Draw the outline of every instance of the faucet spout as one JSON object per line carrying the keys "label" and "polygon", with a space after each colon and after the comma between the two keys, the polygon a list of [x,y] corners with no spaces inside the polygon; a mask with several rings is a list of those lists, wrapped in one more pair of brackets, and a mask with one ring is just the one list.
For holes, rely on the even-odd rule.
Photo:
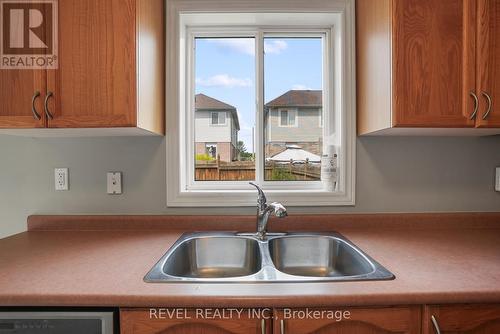
{"label": "faucet spout", "polygon": [[266,204],[267,200],[267,199],[264,192],[263,191],[260,187],[260,186],[252,182],[249,182],[249,184],[253,186],[257,189],[258,193],[258,203],[259,209],[262,209],[263,210]]}
{"label": "faucet spout", "polygon": [[275,202],[267,205],[267,200],[265,195],[261,188],[257,184],[250,182],[250,184],[257,188],[258,192],[257,218],[257,237],[263,241],[266,237],[267,231],[267,227],[269,216],[274,213],[275,216],[279,218],[283,218],[287,216],[287,211],[285,207],[281,203]]}

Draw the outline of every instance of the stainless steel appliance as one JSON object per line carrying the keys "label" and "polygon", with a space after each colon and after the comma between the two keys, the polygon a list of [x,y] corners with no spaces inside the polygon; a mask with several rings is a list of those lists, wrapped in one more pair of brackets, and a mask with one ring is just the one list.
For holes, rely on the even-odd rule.
{"label": "stainless steel appliance", "polygon": [[37,312],[33,311],[5,312],[0,311],[0,334],[36,334],[40,333],[61,334],[114,334],[114,312],[88,312],[84,311],[74,312]]}

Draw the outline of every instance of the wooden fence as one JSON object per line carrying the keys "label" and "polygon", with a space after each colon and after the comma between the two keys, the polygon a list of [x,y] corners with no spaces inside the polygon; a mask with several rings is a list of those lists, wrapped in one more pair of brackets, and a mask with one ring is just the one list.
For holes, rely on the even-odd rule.
{"label": "wooden fence", "polygon": [[[246,181],[255,180],[255,162],[249,161],[222,162],[218,159],[213,161],[196,161],[195,170],[195,181]],[[290,163],[286,164],[279,164],[271,162],[266,162],[265,171],[265,180],[282,180],[315,181],[320,180],[320,166],[316,164],[305,163],[299,164]]]}
{"label": "wooden fence", "polygon": [[255,169],[254,162],[236,162],[228,163],[213,161],[202,161],[204,162],[197,161],[195,168],[195,180],[200,181],[212,181],[216,180],[225,181],[236,181],[255,180]]}

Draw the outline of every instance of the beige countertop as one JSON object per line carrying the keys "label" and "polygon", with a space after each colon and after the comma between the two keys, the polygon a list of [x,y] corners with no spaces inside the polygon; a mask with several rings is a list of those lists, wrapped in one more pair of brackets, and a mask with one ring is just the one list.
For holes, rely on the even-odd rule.
{"label": "beige countertop", "polygon": [[[143,226],[139,229],[113,230],[58,229],[54,228],[45,230],[38,225],[30,231],[0,240],[0,306],[56,306],[199,307],[255,307],[389,305],[480,302],[500,302],[500,215],[496,215],[485,226],[475,223],[441,227],[428,223],[416,228],[413,222],[397,227],[382,224],[378,227],[358,225],[349,227],[344,224],[323,224],[323,230],[337,230],[396,275],[396,280],[380,281],[313,283],[204,284],[182,283],[145,283],[142,278],[182,233],[168,228],[149,230]],[[333,216],[323,216],[320,220],[331,222]],[[481,222],[481,217],[475,216],[472,220]],[[316,227],[318,222],[309,224]]]}

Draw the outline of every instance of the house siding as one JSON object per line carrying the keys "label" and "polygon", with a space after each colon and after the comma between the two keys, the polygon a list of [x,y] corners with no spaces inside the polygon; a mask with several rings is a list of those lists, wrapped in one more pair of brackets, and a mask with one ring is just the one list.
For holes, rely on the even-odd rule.
{"label": "house siding", "polygon": [[[266,140],[265,151],[266,157],[270,157],[282,152],[286,149],[286,145],[297,145],[310,152],[318,155],[322,155],[322,141],[323,129],[320,125],[320,118],[322,109],[318,108],[295,108],[292,107],[288,108],[270,108],[266,130]],[[285,127],[280,127],[280,109],[287,110],[297,110],[297,126]]]}
{"label": "house siding", "polygon": [[[283,127],[279,126],[280,122],[279,109],[275,108],[270,110],[268,119],[267,134],[267,142],[319,142],[322,138],[322,127],[320,127],[320,115],[321,109],[315,108],[308,109],[304,108],[298,109],[297,116],[297,127]],[[292,110],[295,108],[290,108],[288,109]]]}
{"label": "house siding", "polygon": [[195,142],[231,142],[231,130],[233,122],[230,112],[226,112],[226,125],[211,125],[211,111],[195,111]]}

